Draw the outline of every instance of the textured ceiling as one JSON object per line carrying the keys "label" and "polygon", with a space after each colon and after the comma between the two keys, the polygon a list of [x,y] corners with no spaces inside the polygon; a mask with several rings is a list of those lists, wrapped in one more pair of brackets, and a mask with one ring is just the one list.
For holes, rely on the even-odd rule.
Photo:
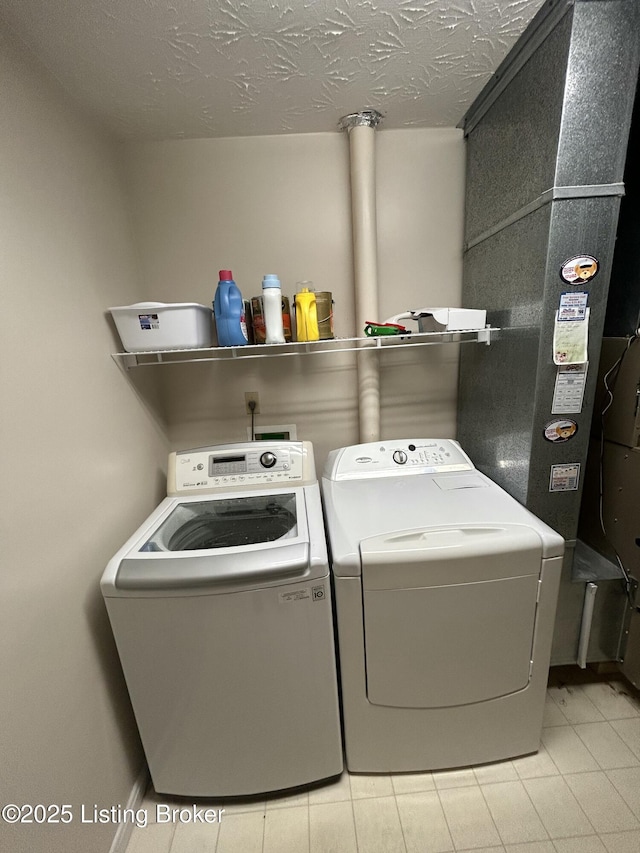
{"label": "textured ceiling", "polygon": [[88,110],[121,139],[246,136],[335,130],[339,117],[369,107],[384,113],[383,128],[455,126],[544,0],[0,0],[0,16],[83,108]]}

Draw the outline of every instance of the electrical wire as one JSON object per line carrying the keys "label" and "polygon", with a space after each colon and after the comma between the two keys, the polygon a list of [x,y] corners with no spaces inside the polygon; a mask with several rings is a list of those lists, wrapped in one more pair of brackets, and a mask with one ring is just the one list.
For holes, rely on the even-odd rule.
{"label": "electrical wire", "polygon": [[603,383],[608,399],[601,413],[601,426],[599,472],[599,516],[600,526],[605,539],[611,548],[624,578],[624,586],[629,605],[633,609],[640,613],[640,607],[633,602],[631,591],[631,578],[607,532],[604,520],[604,462],[605,440],[605,415],[611,407],[614,401],[615,385],[625,357],[634,341],[638,339],[640,329],[636,329],[635,333],[629,337],[625,349],[614,364],[603,377]]}
{"label": "electrical wire", "polygon": [[255,439],[255,418],[256,400],[251,400],[247,403],[250,410],[251,416],[251,440],[254,441]]}

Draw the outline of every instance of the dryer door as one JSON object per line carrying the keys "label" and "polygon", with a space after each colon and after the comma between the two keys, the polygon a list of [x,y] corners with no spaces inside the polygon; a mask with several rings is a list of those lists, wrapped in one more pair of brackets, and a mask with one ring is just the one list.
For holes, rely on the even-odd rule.
{"label": "dryer door", "polygon": [[396,707],[432,708],[470,704],[513,693],[526,687],[529,683],[541,564],[541,542],[534,530],[520,525],[466,525],[409,531],[363,539],[361,546],[367,686],[370,703]]}

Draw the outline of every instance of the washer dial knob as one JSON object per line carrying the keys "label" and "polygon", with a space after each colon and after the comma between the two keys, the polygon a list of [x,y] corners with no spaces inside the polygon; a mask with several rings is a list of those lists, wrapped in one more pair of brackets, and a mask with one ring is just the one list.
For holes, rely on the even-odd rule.
{"label": "washer dial knob", "polygon": [[261,465],[265,468],[271,468],[275,465],[277,460],[275,454],[271,452],[264,452],[260,457],[260,461]]}
{"label": "washer dial knob", "polygon": [[393,459],[397,464],[404,465],[407,461],[407,454],[401,450],[397,450],[393,452]]}

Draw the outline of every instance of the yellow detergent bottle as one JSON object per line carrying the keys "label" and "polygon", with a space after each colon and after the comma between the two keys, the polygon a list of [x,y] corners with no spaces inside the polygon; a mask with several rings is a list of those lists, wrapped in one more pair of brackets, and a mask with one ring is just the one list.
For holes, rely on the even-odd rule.
{"label": "yellow detergent bottle", "polygon": [[[298,341],[315,341],[319,340],[319,330],[317,316],[316,293],[308,287],[302,286],[295,296],[296,320],[296,333]],[[310,282],[303,282],[302,285],[310,284]]]}

